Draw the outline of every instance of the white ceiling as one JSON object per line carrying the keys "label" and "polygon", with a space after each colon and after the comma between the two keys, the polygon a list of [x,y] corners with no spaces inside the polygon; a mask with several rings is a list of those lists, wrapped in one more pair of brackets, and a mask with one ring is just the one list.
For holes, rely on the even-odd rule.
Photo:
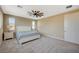
{"label": "white ceiling", "polygon": [[[20,5],[24,8],[18,8],[17,5],[2,5],[1,7],[4,13],[7,14],[18,16],[28,18],[35,19],[39,19],[44,18],[55,15],[60,13],[67,12],[72,10],[77,9],[79,8],[79,6],[75,5],[76,6],[72,6],[72,8],[66,9],[66,6],[68,5]],[[44,13],[44,16],[38,18],[30,16],[29,15],[27,12],[32,10],[38,10]]]}

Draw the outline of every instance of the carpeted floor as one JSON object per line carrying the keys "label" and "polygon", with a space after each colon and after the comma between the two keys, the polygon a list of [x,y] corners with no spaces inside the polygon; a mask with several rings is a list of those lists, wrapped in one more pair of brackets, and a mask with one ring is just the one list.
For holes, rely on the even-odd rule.
{"label": "carpeted floor", "polygon": [[7,40],[3,42],[0,48],[0,52],[3,53],[78,53],[79,51],[79,45],[77,44],[72,43],[59,40],[47,37],[41,37],[41,38],[31,42],[23,44],[22,46],[18,45],[16,39]]}

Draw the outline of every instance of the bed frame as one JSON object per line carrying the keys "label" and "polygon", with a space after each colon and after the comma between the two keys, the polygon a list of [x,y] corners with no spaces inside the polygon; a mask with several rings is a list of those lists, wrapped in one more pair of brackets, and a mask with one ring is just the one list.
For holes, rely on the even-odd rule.
{"label": "bed frame", "polygon": [[27,43],[40,38],[40,35],[32,35],[34,36],[24,37],[19,40],[19,42],[20,44]]}
{"label": "bed frame", "polygon": [[32,41],[36,39],[40,38],[40,34],[38,32],[34,31],[33,33],[33,30],[31,34],[31,31],[29,35],[27,32],[24,32],[28,34],[24,34],[21,32],[19,32],[16,37],[17,37],[17,40],[19,44],[25,43],[26,41],[26,43],[30,41]]}

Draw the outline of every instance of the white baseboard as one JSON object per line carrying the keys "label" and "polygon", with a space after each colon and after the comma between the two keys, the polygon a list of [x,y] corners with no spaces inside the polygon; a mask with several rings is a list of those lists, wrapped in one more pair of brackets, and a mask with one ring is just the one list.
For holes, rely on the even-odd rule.
{"label": "white baseboard", "polygon": [[51,35],[45,34],[43,34],[41,35],[46,36],[50,38],[54,38],[60,40],[64,40],[64,41],[76,44],[79,44],[79,42],[73,42],[66,40],[63,38],[58,37]]}
{"label": "white baseboard", "polygon": [[64,40],[64,38],[57,37],[49,35],[44,35],[50,37],[50,38],[54,38],[60,40]]}

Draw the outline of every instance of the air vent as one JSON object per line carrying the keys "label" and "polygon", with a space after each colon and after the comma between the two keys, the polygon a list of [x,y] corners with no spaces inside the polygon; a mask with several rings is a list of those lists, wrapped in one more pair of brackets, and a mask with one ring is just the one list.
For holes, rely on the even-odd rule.
{"label": "air vent", "polygon": [[24,8],[20,5],[17,5],[18,8]]}
{"label": "air vent", "polygon": [[67,9],[72,7],[72,5],[69,5],[65,7],[67,8]]}

